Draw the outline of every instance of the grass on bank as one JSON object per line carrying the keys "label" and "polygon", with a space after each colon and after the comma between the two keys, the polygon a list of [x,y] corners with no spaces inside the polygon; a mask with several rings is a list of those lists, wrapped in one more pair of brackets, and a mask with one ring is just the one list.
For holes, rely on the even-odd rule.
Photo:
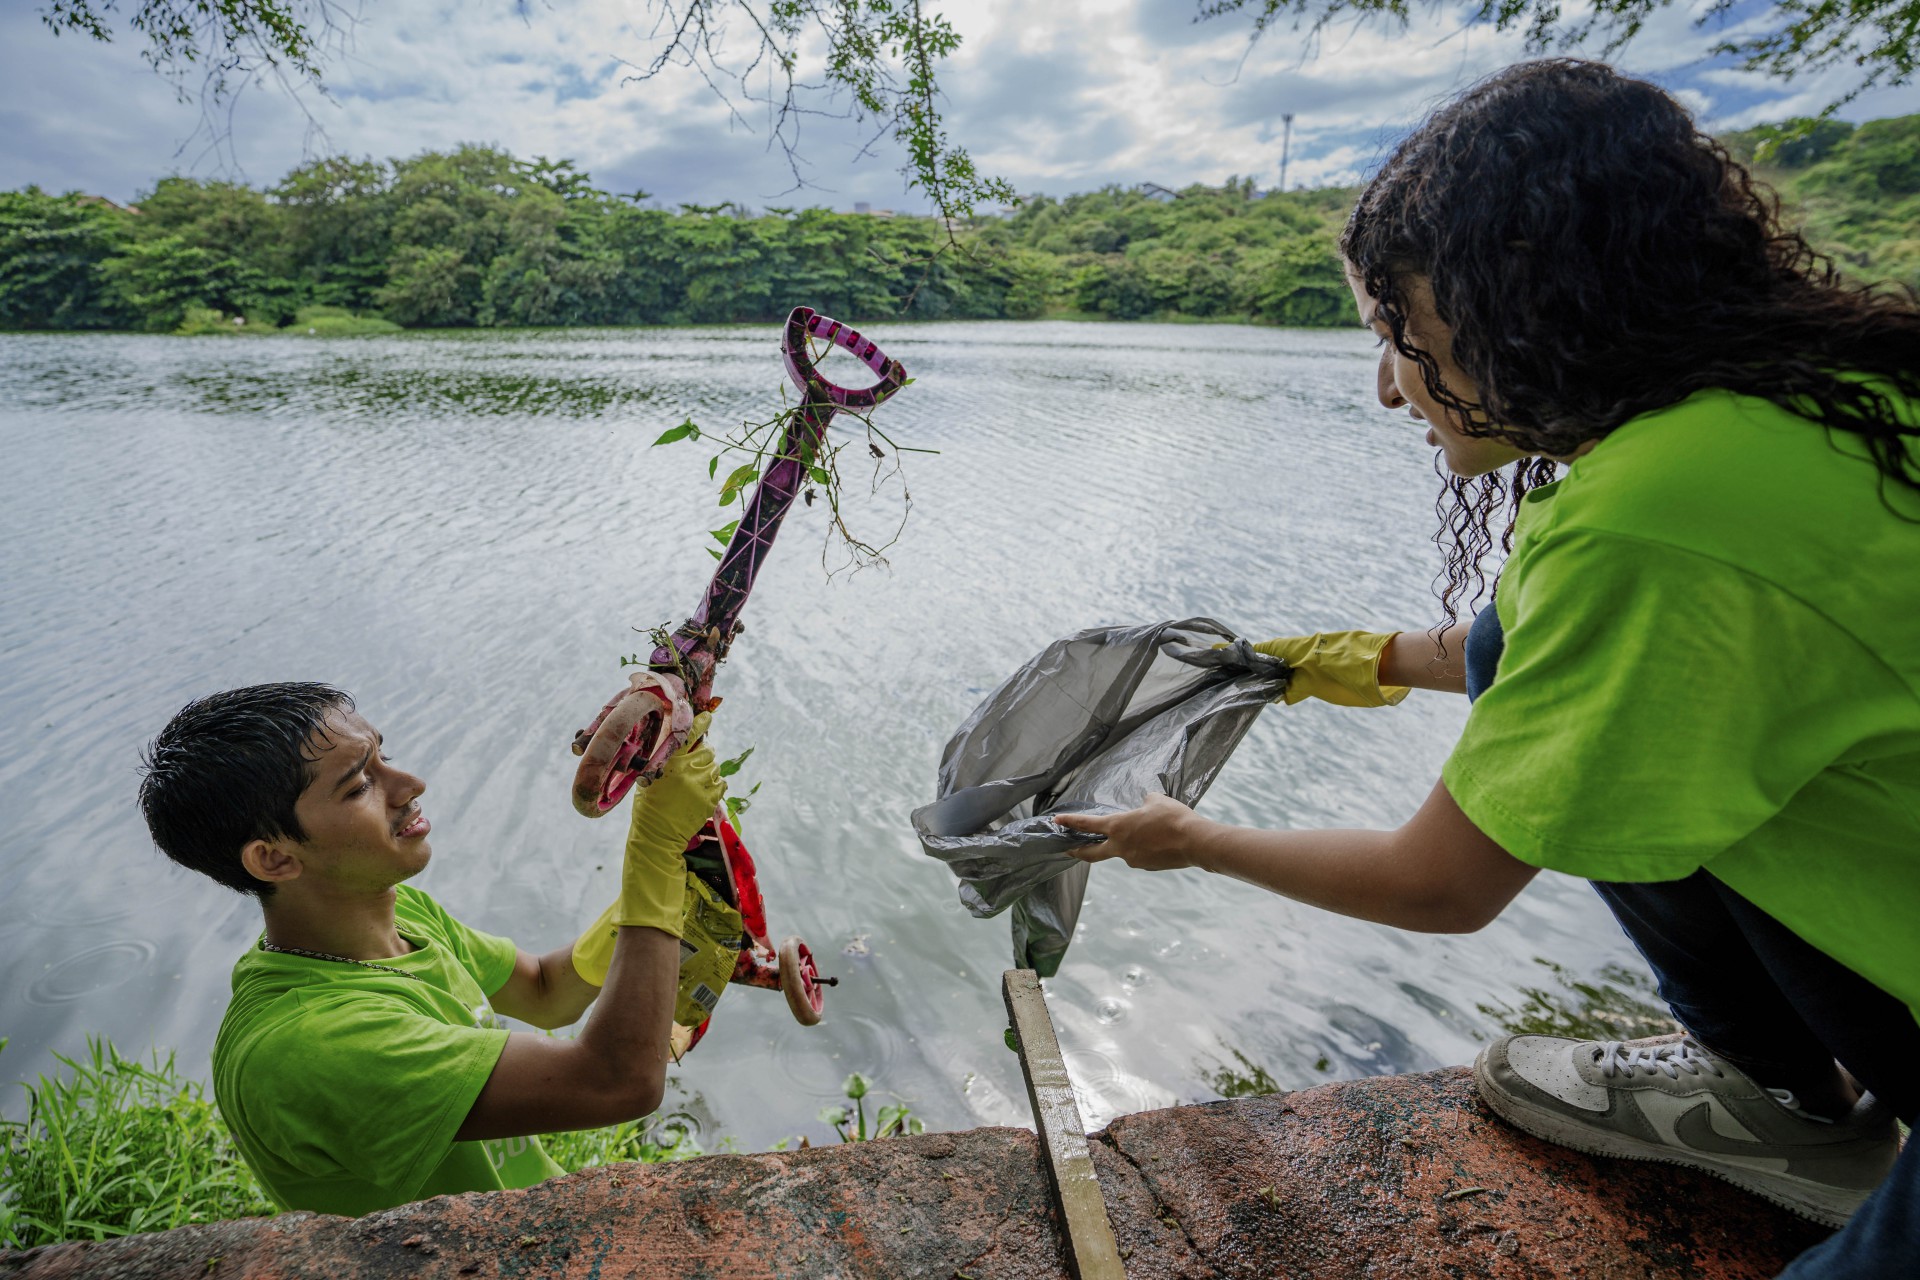
{"label": "grass on bank", "polygon": [[252,321],[241,315],[230,316],[216,309],[197,305],[186,306],[180,325],[172,331],[175,336],[233,335],[238,336],[307,336],[330,337],[401,332],[401,326],[380,317],[357,315],[343,307],[319,305],[300,308],[286,327],[275,327],[272,323]]}
{"label": "grass on bank", "polygon": [[[55,1056],[66,1072],[25,1085],[29,1106],[25,1122],[0,1121],[0,1249],[20,1249],[72,1240],[95,1241],[198,1223],[269,1215],[278,1212],[242,1159],[224,1122],[200,1083],[179,1074],[171,1053],[145,1063],[122,1055],[107,1039],[90,1037],[83,1057]],[[539,1140],[552,1159],[567,1172],[619,1162],[664,1163],[702,1156],[694,1125],[682,1114],[666,1114],[596,1129],[544,1135]],[[848,1076],[842,1090],[854,1108],[830,1107],[819,1114],[845,1143],[924,1133],[924,1124],[901,1099],[881,1107],[870,1131],[862,1101],[872,1086],[858,1073]]]}
{"label": "grass on bank", "polygon": [[263,1215],[275,1210],[234,1149],[228,1131],[199,1085],[178,1076],[171,1054],[147,1064],[125,1057],[103,1040],[89,1039],[85,1056],[59,1059],[68,1072],[26,1087],[29,1103],[27,1120],[0,1124],[0,1247],[22,1248],[71,1239],[97,1240],[198,1222]]}
{"label": "grass on bank", "polygon": [[[145,1062],[124,1056],[105,1039],[89,1038],[86,1053],[76,1058],[55,1055],[65,1071],[25,1086],[29,1109],[24,1122],[0,1121],[0,1248],[19,1249],[70,1240],[100,1240],[202,1222],[268,1215],[277,1211],[235,1148],[230,1133],[199,1082],[180,1076],[171,1053]],[[668,1117],[542,1137],[545,1150],[568,1172],[615,1161],[658,1163],[701,1155],[689,1129]]]}

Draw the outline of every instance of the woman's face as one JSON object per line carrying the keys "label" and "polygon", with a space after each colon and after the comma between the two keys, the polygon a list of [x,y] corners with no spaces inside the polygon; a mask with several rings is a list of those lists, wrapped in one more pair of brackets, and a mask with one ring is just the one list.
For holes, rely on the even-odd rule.
{"label": "woman's face", "polygon": [[[1382,339],[1377,388],[1380,401],[1388,409],[1406,408],[1411,418],[1426,425],[1425,442],[1440,449],[1449,470],[1462,478],[1486,474],[1528,455],[1503,441],[1464,434],[1457,429],[1459,415],[1433,400],[1422,377],[1420,366],[1393,346],[1389,324],[1378,316],[1376,304],[1350,263],[1345,272],[1362,320]],[[1453,363],[1451,329],[1437,317],[1429,283],[1424,277],[1410,277],[1403,292],[1407,313],[1406,338],[1411,344],[1430,354],[1436,363],[1441,384],[1453,396],[1469,404],[1479,403],[1478,387]]]}

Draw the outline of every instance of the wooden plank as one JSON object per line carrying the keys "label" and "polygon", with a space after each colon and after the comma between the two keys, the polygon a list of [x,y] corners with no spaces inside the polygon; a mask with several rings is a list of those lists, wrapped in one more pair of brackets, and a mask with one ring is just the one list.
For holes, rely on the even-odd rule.
{"label": "wooden plank", "polygon": [[1053,1025],[1045,1005],[1038,975],[1032,970],[1007,970],[1003,976],[1003,994],[1014,1030],[1038,1136],[1065,1229],[1069,1269],[1076,1280],[1125,1280],[1125,1273]]}

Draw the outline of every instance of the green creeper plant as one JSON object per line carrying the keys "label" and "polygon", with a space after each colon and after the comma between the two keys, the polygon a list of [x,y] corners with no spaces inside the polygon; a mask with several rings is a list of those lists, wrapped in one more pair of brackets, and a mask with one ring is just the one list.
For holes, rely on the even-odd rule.
{"label": "green creeper plant", "polygon": [[842,1143],[870,1141],[896,1136],[911,1136],[925,1131],[925,1123],[913,1115],[905,1103],[888,1104],[878,1107],[873,1128],[869,1130],[863,1101],[870,1091],[870,1084],[862,1074],[852,1073],[843,1084],[843,1095],[854,1105],[851,1111],[846,1106],[830,1106],[820,1111],[819,1118],[833,1127]]}
{"label": "green creeper plant", "polygon": [[[829,567],[829,575],[849,566],[856,569],[886,563],[884,553],[897,541],[911,512],[912,500],[901,463],[902,453],[938,454],[938,450],[902,445],[873,423],[871,415],[843,409],[836,414],[832,431],[848,419],[860,423],[860,437],[823,440],[817,453],[810,449],[802,458],[811,482],[801,495],[809,508],[823,495],[829,510],[828,538],[823,553],[823,566],[837,541],[848,557],[844,565]],[[652,444],[657,447],[683,441],[705,441],[718,446],[708,463],[709,478],[717,481],[723,460],[741,459],[719,483],[718,506],[732,507],[760,477],[786,436],[788,424],[802,409],[791,397],[791,385],[781,382],[781,410],[764,420],[744,420],[737,429],[719,434],[702,428],[689,417],[661,434]],[[871,544],[855,534],[846,522],[843,503],[846,487],[842,469],[844,450],[857,441],[864,444],[864,455],[874,463],[868,482],[869,493],[877,495],[886,485],[898,483],[901,505],[899,521],[883,541]],[[706,548],[716,562],[739,525],[737,519],[707,532],[719,546]],[[910,377],[901,384],[903,388],[914,383]]]}

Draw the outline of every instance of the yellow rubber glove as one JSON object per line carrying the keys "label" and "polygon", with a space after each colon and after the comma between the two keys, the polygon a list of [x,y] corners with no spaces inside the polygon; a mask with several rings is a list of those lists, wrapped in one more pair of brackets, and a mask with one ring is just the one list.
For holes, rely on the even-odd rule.
{"label": "yellow rubber glove", "polygon": [[711,749],[703,740],[712,716],[696,716],[685,747],[671,758],[661,776],[643,789],[636,790],[625,853],[620,896],[574,944],[573,965],[582,978],[596,986],[604,984],[620,926],[646,926],[681,937],[687,897],[684,852],[687,843],[710,817],[726,790]]}
{"label": "yellow rubber glove", "polygon": [[1411,690],[1403,686],[1381,686],[1378,674],[1381,654],[1397,633],[1372,633],[1361,631],[1343,631],[1274,639],[1252,645],[1252,649],[1285,662],[1293,672],[1281,699],[1290,706],[1311,697],[1345,707],[1374,707],[1399,704]]}

